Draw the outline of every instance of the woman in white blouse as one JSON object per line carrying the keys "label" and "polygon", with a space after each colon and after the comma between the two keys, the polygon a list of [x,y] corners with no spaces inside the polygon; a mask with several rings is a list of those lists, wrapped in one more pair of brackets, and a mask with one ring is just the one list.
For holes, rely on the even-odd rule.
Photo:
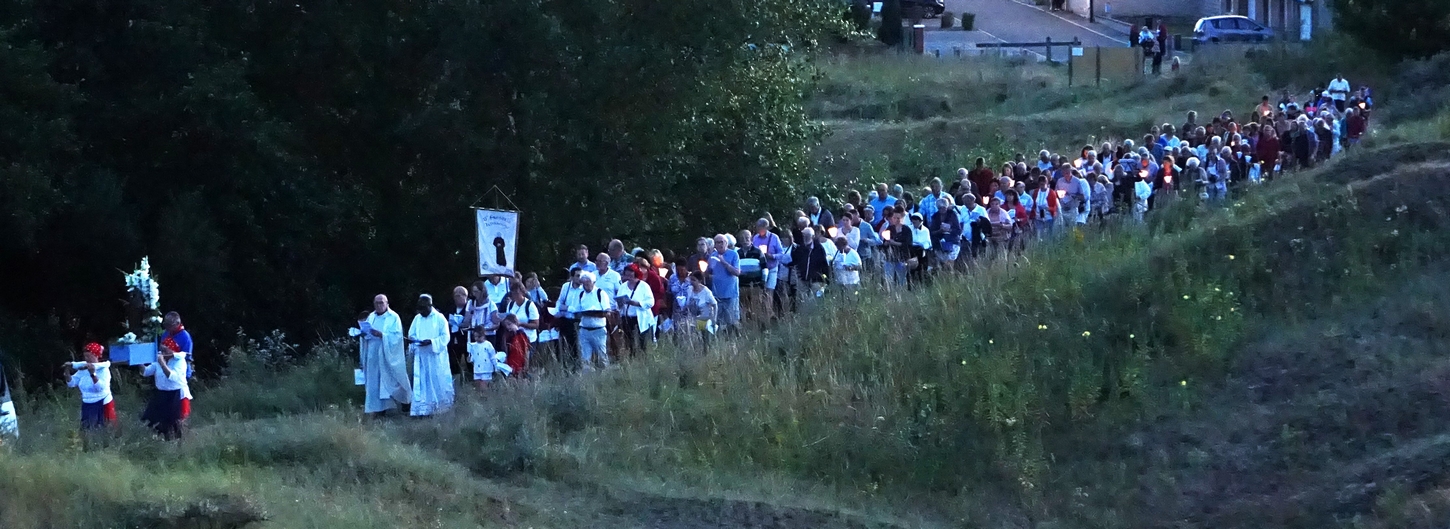
{"label": "woman in white blouse", "polygon": [[155,388],[142,417],[143,421],[165,439],[169,440],[181,438],[182,400],[192,398],[186,378],[187,366],[187,359],[172,339],[166,338],[159,347],[156,362],[144,365],[143,376],[154,377]]}
{"label": "woman in white blouse", "polygon": [[116,421],[116,411],[110,386],[111,382],[110,362],[100,360],[104,353],[104,347],[94,342],[86,345],[83,351],[85,362],[69,362],[64,366],[74,371],[66,385],[80,390],[82,400],[81,413],[81,423],[83,431],[113,425]]}

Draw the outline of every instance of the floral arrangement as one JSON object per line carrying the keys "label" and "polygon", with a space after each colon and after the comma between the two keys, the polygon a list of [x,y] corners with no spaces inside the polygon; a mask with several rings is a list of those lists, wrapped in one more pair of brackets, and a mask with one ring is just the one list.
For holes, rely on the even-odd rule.
{"label": "floral arrangement", "polygon": [[[128,295],[128,309],[137,311],[139,318],[128,317],[124,324],[128,331],[119,341],[123,344],[131,344],[139,341],[151,341],[162,334],[162,317],[159,311],[159,284],[152,275],[148,257],[143,257],[137,269],[128,274],[124,274]],[[132,321],[139,321],[139,329],[133,329]]]}

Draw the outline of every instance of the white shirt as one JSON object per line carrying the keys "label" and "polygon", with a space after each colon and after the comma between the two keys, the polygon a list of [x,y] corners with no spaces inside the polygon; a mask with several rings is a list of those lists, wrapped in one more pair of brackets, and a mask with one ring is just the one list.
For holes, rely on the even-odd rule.
{"label": "white shirt", "polygon": [[470,299],[468,302],[465,317],[465,323],[467,327],[476,328],[473,332],[485,335],[496,333],[497,323],[493,321],[492,315],[497,312],[496,305],[491,302],[487,302],[481,305]]}
{"label": "white shirt", "polygon": [[718,303],[718,302],[708,287],[704,287],[697,291],[692,286],[688,290],[686,305],[689,309],[689,313],[693,315],[696,319],[713,319],[714,314],[710,309]]}
{"label": "white shirt", "polygon": [[932,248],[931,237],[929,230],[924,223],[920,228],[911,227],[912,235],[912,245],[919,246],[929,251]]}
{"label": "white shirt", "polygon": [[565,283],[560,289],[558,296],[558,301],[555,306],[555,314],[557,317],[571,319],[574,317],[573,310],[571,304],[581,287],[575,286],[571,280]]}
{"label": "white shirt", "polygon": [[496,305],[502,303],[508,295],[510,288],[510,281],[502,278],[496,285],[492,280],[484,281],[485,290],[490,301]]}
{"label": "white shirt", "polygon": [[598,316],[583,316],[582,313],[593,311],[607,311],[612,310],[614,297],[596,285],[593,291],[588,291],[582,288],[578,292],[570,308],[578,315],[581,329],[596,328],[603,328],[606,324],[606,318]]}
{"label": "white shirt", "polygon": [[181,390],[183,399],[190,399],[191,395],[186,378],[186,366],[185,353],[178,353],[166,364],[170,371],[169,375],[165,374],[156,363],[147,364],[143,370],[143,376],[153,376],[156,389],[164,391]]}
{"label": "white shirt", "polygon": [[637,318],[640,331],[648,330],[655,325],[653,313],[651,309],[655,305],[655,300],[649,285],[642,281],[636,281],[636,285],[632,288],[626,283],[620,286],[617,297],[624,298],[640,303],[640,306],[629,305],[621,307],[621,316]]}
{"label": "white shirt", "polygon": [[[853,250],[848,247],[845,251],[840,251],[836,253],[831,262],[836,283],[843,285],[856,285],[860,283],[860,269],[862,263],[859,252]],[[848,270],[847,267],[855,267],[855,270]]]}
{"label": "white shirt", "polygon": [[95,380],[92,379],[92,373],[85,369],[85,362],[76,362],[72,364],[77,370],[68,382],[68,386],[80,389],[83,402],[88,404],[112,402],[113,398],[110,386],[111,379],[110,362],[99,362],[95,364]]}
{"label": "white shirt", "polygon": [[617,271],[610,270],[606,272],[599,274],[598,278],[595,283],[596,288],[603,290],[606,296],[610,298],[617,297],[617,292],[622,281],[621,275]]}
{"label": "white shirt", "polygon": [[844,228],[839,230],[838,234],[847,238],[848,246],[851,248],[855,249],[859,248],[861,237],[861,229],[853,226],[848,233]]}
{"label": "white shirt", "polygon": [[1348,81],[1342,78],[1336,78],[1328,84],[1328,89],[1332,100],[1339,101],[1346,100],[1351,87]]}
{"label": "white shirt", "polygon": [[[525,323],[538,322],[540,318],[538,310],[538,305],[527,299],[521,304],[515,304],[511,298],[505,302],[505,314],[513,314],[520,323]],[[537,330],[520,327],[531,343],[537,342]]]}

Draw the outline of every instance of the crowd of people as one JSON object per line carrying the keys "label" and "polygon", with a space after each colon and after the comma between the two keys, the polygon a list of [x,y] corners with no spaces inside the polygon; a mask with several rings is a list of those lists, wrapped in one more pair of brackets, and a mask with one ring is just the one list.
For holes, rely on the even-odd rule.
{"label": "crowd of people", "polygon": [[[836,291],[850,294],[869,281],[888,289],[911,288],[940,274],[968,272],[978,260],[1015,255],[1030,244],[1050,243],[1058,234],[1117,216],[1139,222],[1152,210],[1187,194],[1212,207],[1242,187],[1319,163],[1355,145],[1365,132],[1373,105],[1368,88],[1354,90],[1339,76],[1301,104],[1287,90],[1276,105],[1266,95],[1242,123],[1227,110],[1205,122],[1189,111],[1183,124],[1154,126],[1140,138],[1106,142],[1066,155],[1043,150],[1032,161],[1022,154],[994,169],[983,157],[957,172],[949,185],[935,177],[916,196],[901,185],[876,184],[864,195],[850,190],[834,209],[812,196],[782,224],[768,213],[740,232],[699,238],[689,252],[632,249],[613,239],[596,255],[585,245],[576,246],[566,282],[549,293],[536,273],[492,276],[453,289],[448,309],[439,309],[429,294],[418,296],[414,318],[406,328],[386,295],[377,295],[349,334],[359,338],[360,367],[354,377],[365,393],[364,412],[381,415],[398,409],[416,417],[446,412],[455,401],[455,375],[461,375],[480,390],[498,378],[528,379],[539,370],[593,371],[646,352],[661,340],[673,340],[691,350],[705,351],[716,334],[740,332],[745,319],[767,322]],[[165,316],[156,359],[140,367],[155,386],[141,419],[164,438],[179,438],[191,408],[191,338],[174,311]],[[97,428],[116,423],[109,364],[99,343],[84,347],[84,361],[69,363],[69,385],[80,391],[82,428]]]}
{"label": "crowd of people", "polygon": [[[1341,76],[1300,104],[1287,94],[1275,106],[1267,95],[1242,121],[1227,110],[1205,121],[1190,111],[1181,126],[1155,125],[1140,138],[1085,146],[1070,156],[1043,150],[1032,160],[1021,154],[995,168],[979,157],[972,168],[960,168],[949,184],[936,177],[917,196],[901,185],[877,184],[864,195],[851,190],[834,209],[812,196],[782,224],[768,213],[739,232],[700,238],[689,252],[633,249],[614,239],[597,255],[584,245],[576,246],[567,280],[551,294],[541,287],[538,274],[492,277],[454,289],[451,310],[440,314],[427,294],[419,298],[417,315],[406,333],[382,294],[373,301],[375,310],[361,317],[363,369],[369,414],[407,407],[412,415],[429,415],[452,404],[451,367],[473,366],[463,374],[481,388],[497,378],[526,378],[543,366],[590,372],[642,353],[661,340],[672,340],[704,351],[716,334],[739,332],[744,319],[766,322],[834,291],[852,292],[868,281],[890,288],[911,288],[939,274],[964,272],[981,259],[1013,255],[1039,241],[1051,241],[1056,234],[1120,215],[1136,222],[1164,202],[1189,193],[1213,207],[1243,186],[1312,166],[1356,144],[1365,131],[1372,102],[1367,88],[1352,91]],[[411,348],[414,376],[409,384],[406,356]]]}

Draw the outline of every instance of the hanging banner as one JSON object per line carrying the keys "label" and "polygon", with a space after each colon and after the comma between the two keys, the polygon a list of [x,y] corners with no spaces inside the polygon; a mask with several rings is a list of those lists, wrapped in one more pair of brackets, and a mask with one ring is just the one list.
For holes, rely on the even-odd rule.
{"label": "hanging banner", "polygon": [[498,275],[506,275],[512,277],[514,273],[519,212],[485,209],[476,209],[476,217],[479,259],[479,276]]}

